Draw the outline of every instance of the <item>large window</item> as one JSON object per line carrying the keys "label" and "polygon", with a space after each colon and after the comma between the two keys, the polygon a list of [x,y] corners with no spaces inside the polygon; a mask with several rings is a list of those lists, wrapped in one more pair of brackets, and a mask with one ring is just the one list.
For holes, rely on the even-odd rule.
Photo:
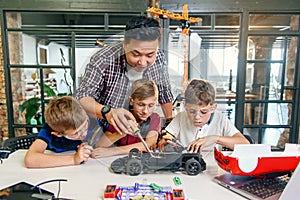
{"label": "large window", "polygon": [[[257,12],[245,10],[216,12],[211,10],[207,12],[191,11],[188,16],[202,18],[198,24],[191,24],[188,39],[182,37],[181,22],[168,19],[160,19],[163,25],[164,36],[162,41],[168,58],[168,66],[174,97],[182,95],[187,81],[193,78],[204,78],[212,82],[216,88],[218,108],[233,122],[242,133],[251,135],[255,138],[257,143],[265,143],[276,145],[278,141],[289,142],[298,142],[300,108],[299,53],[299,13],[278,12]],[[50,98],[57,95],[72,95],[80,82],[80,77],[91,54],[103,45],[122,40],[125,22],[131,17],[141,12],[121,13],[87,12],[37,12],[33,11],[23,12],[4,11],[4,34],[7,60],[5,68],[7,73],[8,106],[9,130],[12,136],[26,132],[33,132],[42,125],[45,106]],[[20,111],[24,102],[31,99],[34,105],[29,109]]]}
{"label": "large window", "polygon": [[[264,13],[244,12],[242,13],[221,14],[189,13],[194,17],[200,17],[202,20],[200,24],[192,24],[190,28],[189,47],[189,65],[188,74],[189,80],[193,78],[203,78],[212,82],[216,88],[217,95],[218,109],[228,116],[244,134],[248,134],[254,137],[257,143],[263,143],[282,146],[287,142],[298,142],[299,120],[295,120],[299,107],[299,98],[294,95],[299,94],[299,70],[297,66],[299,58],[299,14]],[[181,32],[177,30],[180,25],[177,21],[170,21],[169,38],[169,67],[176,94],[182,94],[185,84],[183,77],[184,71],[185,45],[181,39]]]}

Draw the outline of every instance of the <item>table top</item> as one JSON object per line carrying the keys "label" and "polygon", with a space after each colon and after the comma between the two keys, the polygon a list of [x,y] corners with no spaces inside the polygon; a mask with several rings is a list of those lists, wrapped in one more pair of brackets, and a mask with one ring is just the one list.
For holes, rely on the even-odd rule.
{"label": "table top", "polygon": [[[131,186],[135,183],[155,183],[161,186],[170,186],[174,188],[184,189],[183,190],[187,199],[191,200],[208,199],[212,200],[217,199],[244,199],[243,197],[226,189],[211,180],[212,178],[217,175],[225,173],[222,169],[218,167],[213,157],[213,152],[203,152],[202,154],[207,166],[206,170],[195,176],[190,176],[181,172],[163,172],[148,174],[141,174],[137,176],[131,176],[124,174],[116,174],[110,171],[110,163],[119,157],[113,157],[97,159],[90,158],[87,162],[81,165],[39,169],[29,169],[24,166],[24,162],[23,160],[27,150],[18,150],[10,155],[8,159],[4,159],[2,164],[0,164],[0,190],[6,187],[21,181],[25,181],[34,185],[35,185],[44,181],[54,179],[67,179],[67,182],[61,182],[60,197],[81,200],[98,200],[103,199],[103,195],[106,185]],[[41,188],[51,191],[56,195],[58,190],[58,182],[43,184]],[[176,186],[173,181],[174,176],[180,177],[182,184],[181,186]],[[66,152],[70,153],[74,152]]]}

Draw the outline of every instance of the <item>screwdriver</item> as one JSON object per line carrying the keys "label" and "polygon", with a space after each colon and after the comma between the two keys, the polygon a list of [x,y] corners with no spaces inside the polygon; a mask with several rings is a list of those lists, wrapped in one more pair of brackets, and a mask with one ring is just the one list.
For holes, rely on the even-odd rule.
{"label": "screwdriver", "polygon": [[165,130],[163,130],[163,135],[168,137],[164,139],[167,139],[168,141],[168,139],[178,145],[185,149],[184,145],[175,137],[177,136],[175,136],[169,132]]}
{"label": "screwdriver", "polygon": [[141,135],[140,129],[138,128],[137,127],[134,131],[134,135],[138,136],[138,137],[141,141],[148,152],[151,154],[151,151],[147,144]]}

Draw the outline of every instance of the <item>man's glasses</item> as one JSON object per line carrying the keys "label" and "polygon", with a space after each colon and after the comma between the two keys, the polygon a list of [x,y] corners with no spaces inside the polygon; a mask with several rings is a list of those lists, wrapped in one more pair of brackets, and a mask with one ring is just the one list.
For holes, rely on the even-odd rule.
{"label": "man's glasses", "polygon": [[190,108],[186,106],[185,108],[187,112],[189,115],[198,116],[202,117],[212,113],[215,109],[214,107],[210,105],[209,107],[202,108],[200,109]]}

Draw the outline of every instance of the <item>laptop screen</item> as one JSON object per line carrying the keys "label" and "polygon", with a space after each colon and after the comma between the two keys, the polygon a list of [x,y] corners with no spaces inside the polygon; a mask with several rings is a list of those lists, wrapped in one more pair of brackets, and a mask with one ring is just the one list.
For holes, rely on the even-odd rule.
{"label": "laptop screen", "polygon": [[287,200],[294,199],[294,198],[299,196],[299,192],[300,178],[300,163],[299,163],[288,183],[285,188],[280,197],[280,200]]}

